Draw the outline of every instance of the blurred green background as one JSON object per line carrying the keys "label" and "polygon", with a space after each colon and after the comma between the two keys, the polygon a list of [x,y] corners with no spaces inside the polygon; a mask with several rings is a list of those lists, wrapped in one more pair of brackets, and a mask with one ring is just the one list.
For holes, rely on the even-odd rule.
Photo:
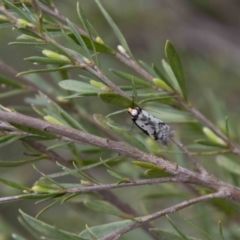
{"label": "blurred green background", "polygon": [[[209,1],[195,0],[174,0],[170,1],[160,0],[111,0],[103,0],[102,3],[122,32],[127,40],[131,50],[136,59],[142,60],[150,64],[154,63],[159,66],[164,56],[164,46],[167,38],[175,45],[180,55],[186,79],[190,99],[196,107],[214,121],[217,109],[211,109],[212,101],[218,102],[224,114],[229,116],[231,121],[236,123],[239,117],[240,75],[240,20],[239,16],[240,8],[240,2],[236,0],[213,0]],[[91,221],[91,225],[114,221],[118,218],[97,213],[81,207],[81,202],[74,205],[67,204],[57,205],[44,214],[41,219],[70,231],[77,233],[84,229],[85,223]],[[34,68],[31,63],[23,61],[23,58],[36,55],[36,50],[23,46],[9,46],[8,43],[15,40],[19,33],[9,28],[1,28],[0,33],[0,58],[19,72]],[[33,216],[42,208],[41,204],[35,205],[32,200],[0,205],[0,239],[10,239],[2,232],[19,232],[29,236],[20,225],[17,220],[18,210],[20,208]],[[81,0],[80,4],[91,23],[97,30],[104,42],[115,49],[119,43],[94,1]],[[143,215],[148,212],[139,201],[144,193],[158,191],[165,188],[161,186],[143,186],[140,193],[139,188],[114,190],[118,195],[132,203],[133,207]],[[0,169],[1,178],[10,178],[29,186],[40,177],[30,165],[12,169]],[[130,69],[108,56],[101,56],[101,63],[105,74],[116,83],[120,83],[120,79],[107,70],[111,68],[133,73]],[[75,23],[79,23],[76,8],[77,1],[65,1],[59,0],[54,2],[64,16]],[[15,160],[24,157],[23,153],[24,149],[21,145],[15,144],[0,149],[0,157],[5,160]],[[3,105],[8,106],[25,105],[23,96],[19,96],[9,99],[0,100]],[[90,112],[99,112],[99,107],[96,103],[97,97],[82,99],[82,104],[87,104]],[[162,209],[166,203],[160,200],[145,202],[150,211]],[[56,167],[50,163],[43,162],[36,164],[45,173],[56,172]],[[0,184],[0,197],[20,194],[15,190],[10,188]],[[139,238],[139,229],[130,234],[132,239],[147,239],[144,234]],[[169,224],[162,219],[155,222],[161,227],[169,228]],[[101,104],[101,115],[109,113],[108,105]],[[195,212],[197,218],[205,217],[209,213],[204,213],[200,207],[199,212]],[[187,224],[183,225],[188,235],[195,234],[195,230],[188,229]],[[190,218],[192,214],[186,209],[182,212]],[[79,72],[72,71],[72,78],[76,79]],[[217,215],[215,219],[216,223],[221,216]],[[50,78],[48,74],[43,74],[44,78]],[[182,222],[180,217],[176,217],[176,221]],[[130,235],[127,236],[121,239],[130,239]],[[103,171],[95,174],[105,174]],[[5,226],[9,225],[9,231]],[[209,228],[209,232],[215,231]],[[239,129],[237,124],[236,131]]]}

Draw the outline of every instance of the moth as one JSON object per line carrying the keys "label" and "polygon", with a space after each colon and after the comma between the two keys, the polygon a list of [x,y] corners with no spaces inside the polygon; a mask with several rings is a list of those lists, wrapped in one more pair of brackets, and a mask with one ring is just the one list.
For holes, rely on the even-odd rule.
{"label": "moth", "polygon": [[162,143],[164,145],[168,145],[170,142],[171,138],[174,134],[174,130],[169,126],[160,120],[156,118],[149,113],[142,109],[138,107],[133,107],[135,108],[128,108],[128,112],[131,116],[132,121],[144,132],[149,136],[157,141]]}

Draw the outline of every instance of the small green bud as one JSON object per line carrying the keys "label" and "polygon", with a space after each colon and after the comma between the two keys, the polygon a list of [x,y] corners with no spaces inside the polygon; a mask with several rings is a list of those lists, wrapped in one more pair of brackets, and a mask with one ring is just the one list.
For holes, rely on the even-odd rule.
{"label": "small green bud", "polygon": [[17,22],[18,27],[24,27],[25,28],[26,27],[35,28],[35,25],[32,24],[23,19],[18,19]]}
{"label": "small green bud", "polygon": [[170,90],[172,89],[162,80],[157,78],[153,78],[152,81],[159,87],[163,89]]}
{"label": "small green bud", "polygon": [[37,185],[36,185],[32,187],[31,190],[32,191],[36,193],[51,193],[56,192],[56,190],[51,188],[46,187]]}
{"label": "small green bud", "polygon": [[95,41],[96,39],[96,43],[97,42],[101,44],[104,44],[103,40],[99,37],[96,37]]}
{"label": "small green bud", "polygon": [[60,61],[66,61],[64,62],[69,63],[72,61],[67,57],[65,56],[49,50],[44,50],[43,49],[42,54],[52,59],[54,59]]}
{"label": "small green bud", "polygon": [[87,58],[84,57],[83,59],[85,63],[86,63],[90,66],[93,66],[94,64],[92,61]]}
{"label": "small green bud", "polygon": [[61,96],[57,96],[56,98],[58,102],[64,103],[68,103],[69,101],[69,99],[67,99]]}
{"label": "small green bud", "polygon": [[80,183],[85,186],[93,186],[94,184],[94,183],[89,181],[83,180],[81,180]]}
{"label": "small green bud", "polygon": [[203,131],[206,136],[212,141],[221,145],[225,146],[227,145],[225,141],[224,141],[216,135],[213,131],[206,127],[203,127]]}
{"label": "small green bud", "polygon": [[124,55],[127,53],[125,49],[120,45],[118,45],[117,48],[121,54],[122,53]]}
{"label": "small green bud", "polygon": [[5,23],[9,22],[9,20],[6,16],[2,15],[0,15],[0,23]]}
{"label": "small green bud", "polygon": [[60,122],[60,121],[53,117],[49,115],[45,116],[44,115],[44,119],[48,122],[59,125],[64,126],[64,124]]}
{"label": "small green bud", "polygon": [[90,84],[95,87],[105,91],[109,91],[109,87],[102,83],[98,81],[92,80],[90,80]]}

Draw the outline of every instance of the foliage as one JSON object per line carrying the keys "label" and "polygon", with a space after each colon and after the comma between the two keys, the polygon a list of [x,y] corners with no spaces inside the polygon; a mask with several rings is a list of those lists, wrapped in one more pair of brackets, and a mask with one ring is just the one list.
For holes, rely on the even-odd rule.
{"label": "foliage", "polygon": [[[234,132],[224,111],[219,110],[213,123],[198,110],[190,100],[189,84],[176,47],[167,39],[165,46],[165,58],[160,66],[136,60],[122,32],[99,0],[95,3],[111,28],[111,35],[115,34],[120,44],[116,47],[109,46],[92,25],[78,2],[76,11],[79,18],[78,25],[63,17],[51,0],[18,1],[0,0],[0,27],[14,27],[19,36],[10,45],[33,48],[34,55],[23,59],[41,67],[35,66],[31,69],[24,69],[15,76],[16,70],[0,60],[0,81],[3,91],[0,92],[0,99],[8,100],[14,97],[25,101],[28,106],[21,110],[21,104],[13,107],[6,102],[0,106],[0,148],[10,152],[14,145],[21,151],[18,158],[10,161],[3,155],[0,160],[0,168],[9,170],[0,179],[1,185],[17,190],[7,197],[8,191],[1,191],[0,203],[15,201],[17,207],[20,200],[42,203],[46,206],[34,208],[35,218],[24,206],[20,213],[19,221],[35,239],[124,239],[132,234],[131,239],[181,239],[217,239],[234,239],[237,231],[235,226],[239,213],[239,163],[240,149],[238,132]],[[173,127],[176,133],[169,146],[163,146],[134,128],[130,132],[131,124],[127,108],[140,107]],[[115,59],[130,67],[129,71],[122,69],[122,65],[107,70],[102,66],[105,58]],[[121,79],[121,85],[107,76],[111,73]],[[216,99],[211,102],[212,110],[220,109]],[[16,177],[10,171],[28,172]],[[14,234],[13,239],[24,239],[23,234]],[[186,208],[184,215],[174,212]],[[164,228],[159,223],[166,224],[171,231]],[[188,231],[189,226],[194,226],[194,231]],[[34,180],[25,175],[37,176]],[[231,196],[235,202],[226,199]],[[190,217],[200,219],[192,221]],[[48,165],[53,173],[48,172]],[[179,137],[184,144],[178,141]]]}

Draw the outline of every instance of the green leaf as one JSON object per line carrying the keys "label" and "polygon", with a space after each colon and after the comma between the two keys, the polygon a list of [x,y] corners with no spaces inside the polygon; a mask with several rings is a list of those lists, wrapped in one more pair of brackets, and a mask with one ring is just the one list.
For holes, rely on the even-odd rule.
{"label": "green leaf", "polygon": [[106,224],[93,227],[90,227],[89,230],[88,229],[85,230],[81,232],[79,236],[88,240],[92,240],[92,235],[89,231],[90,230],[93,234],[97,236],[97,238],[100,238],[105,236],[106,235],[121,229],[129,226],[136,223],[136,221],[129,220],[125,220],[123,221],[115,222]]}
{"label": "green leaf", "polygon": [[123,176],[119,174],[114,171],[108,169],[107,172],[112,176],[115,178],[122,179],[120,180],[124,180],[127,179]]}
{"label": "green leaf", "polygon": [[165,52],[166,56],[174,74],[175,75],[183,94],[185,101],[187,101],[187,93],[185,80],[183,72],[181,63],[180,58],[175,48],[169,40],[166,43],[165,48]]}
{"label": "green leaf", "polygon": [[30,70],[18,73],[16,76],[18,76],[34,73],[50,72],[52,72],[61,71],[65,69],[79,68],[79,66],[65,65],[65,66],[54,68],[38,69]]}
{"label": "green leaf", "polygon": [[240,175],[240,164],[226,157],[226,156],[221,155],[217,157],[217,164],[221,167],[228,171],[229,172],[239,175]]}
{"label": "green leaf", "polygon": [[33,57],[24,58],[24,60],[29,61],[34,63],[47,64],[52,64],[65,65],[66,63],[66,61],[59,59],[55,59],[47,57],[31,56]]}
{"label": "green leaf", "polygon": [[178,81],[172,69],[169,65],[165,60],[162,60],[162,64],[165,71],[167,75],[170,80],[170,83],[173,89],[176,89],[174,90],[180,93],[183,94],[178,82]]}
{"label": "green leaf", "polygon": [[[99,69],[100,67],[100,66],[97,53],[96,51],[96,47],[95,46],[91,35],[91,31],[90,29],[91,27],[83,12],[82,8],[80,6],[79,2],[77,2],[77,12],[80,19],[83,25],[85,30],[88,34],[91,45],[93,49],[96,61],[96,65],[97,65]],[[89,48],[85,45],[87,49]],[[83,40],[84,44],[86,43]]]}
{"label": "green leaf", "polygon": [[[95,41],[93,41],[93,43],[97,52],[102,52],[112,54],[116,53],[115,52],[115,51],[109,47],[103,44],[99,43]],[[91,45],[91,41],[88,36],[81,35],[81,37],[83,40],[88,49],[93,50],[92,43]],[[74,35],[73,33],[67,33],[67,34],[76,44],[80,44],[77,40],[77,39]]]}
{"label": "green leaf", "polygon": [[27,21],[31,22],[32,19],[31,18],[25,11],[23,11],[21,7],[18,7],[13,4],[9,1],[7,0],[3,0],[7,7],[13,10],[13,12],[19,16],[20,17],[26,20]]}
{"label": "green leaf", "polygon": [[1,75],[0,76],[0,84],[4,84],[11,87],[16,88],[25,88],[25,87],[24,85],[19,83],[16,81],[5,77]]}
{"label": "green leaf", "polygon": [[195,120],[191,114],[189,112],[178,110],[161,103],[155,104],[156,103],[152,103],[144,107],[144,109],[155,117],[161,120],[166,123],[175,123],[173,122],[180,123],[187,123],[195,121]]}
{"label": "green leaf", "polygon": [[221,239],[221,240],[225,240],[223,233],[221,221],[218,222],[219,228],[219,232]]}
{"label": "green leaf", "polygon": [[98,88],[92,86],[92,85],[75,80],[67,79],[69,80],[66,80],[59,82],[59,86],[64,89],[76,92],[83,94],[83,93],[94,94],[101,92],[102,92],[102,90]]}
{"label": "green leaf", "polygon": [[181,238],[185,240],[189,240],[187,236],[178,228],[170,218],[167,214],[166,216],[167,218],[170,223],[173,227],[178,233],[181,237]]}
{"label": "green leaf", "polygon": [[148,72],[153,76],[153,78],[158,76],[156,74],[150,65],[141,60],[139,60],[140,65]]}
{"label": "green leaf", "polygon": [[0,148],[12,143],[16,141],[20,138],[22,137],[18,134],[9,134],[7,135],[6,135],[2,137],[0,137]]}
{"label": "green leaf", "polygon": [[137,77],[131,74],[130,74],[123,72],[112,69],[109,70],[111,71],[121,78],[126,80],[132,83],[133,80],[135,84],[137,84],[148,87],[152,87],[152,84],[151,84],[145,80]]}
{"label": "green leaf", "polygon": [[0,167],[12,167],[21,166],[26,164],[35,162],[40,160],[48,158],[44,155],[41,155],[43,156],[39,156],[31,159],[24,160],[14,161],[0,161]]}
{"label": "green leaf", "polygon": [[207,140],[203,139],[199,139],[194,141],[195,143],[207,146],[213,147],[226,148],[226,147],[221,144]]}
{"label": "green leaf", "polygon": [[20,209],[20,212],[22,216],[29,225],[42,235],[46,237],[57,239],[72,240],[86,240],[75,234],[59,229],[55,226],[52,226],[48,224],[38,220],[28,215],[22,211]]}
{"label": "green leaf", "polygon": [[229,125],[229,121],[228,116],[226,116],[225,121],[225,129],[227,138],[230,140],[230,134]]}
{"label": "green leaf", "polygon": [[[209,236],[210,235],[206,233],[206,231],[201,228],[197,225],[191,220],[187,218],[181,214],[180,214],[183,219],[189,223],[194,227],[200,231],[201,231],[201,233],[205,235],[205,238],[209,240],[214,240]],[[215,200],[223,200],[221,199],[212,199]]]}
{"label": "green leaf", "polygon": [[[177,234],[172,232],[167,231],[159,229],[160,228],[150,228],[152,229],[148,229],[152,232],[160,239],[163,240],[183,240],[183,238]],[[189,237],[186,239],[191,240],[200,240],[200,239]]]}
{"label": "green leaf", "polygon": [[65,126],[66,125],[70,126],[70,127],[84,131],[85,131],[84,127],[75,119],[67,112],[60,107],[54,102],[53,101],[49,102],[48,101],[45,96],[45,95],[41,93],[38,95],[38,99],[42,102],[42,106],[44,106],[44,113],[41,115],[50,115],[52,116],[61,122],[63,122]]}
{"label": "green leaf", "polygon": [[92,61],[92,57],[86,45],[81,36],[76,29],[72,23],[67,19],[67,22],[70,29],[74,35],[80,46],[81,45],[83,49],[83,53],[84,52],[86,57],[90,60]]}
{"label": "green leaf", "polygon": [[96,181],[96,180],[85,173],[83,172],[81,168],[77,168],[74,163],[72,164],[76,167],[76,171],[75,169],[71,169],[64,166],[59,163],[56,164],[61,167],[64,171],[73,176],[79,179],[83,179],[94,183],[98,184],[100,183]]}
{"label": "green leaf", "polygon": [[24,186],[18,183],[8,180],[1,178],[0,177],[0,182],[4,183],[4,184],[17,189],[24,190],[30,190],[30,188]]}
{"label": "green leaf", "polygon": [[61,200],[58,199],[54,201],[50,204],[44,208],[39,212],[38,213],[36,216],[37,219],[42,213],[43,213],[49,209]]}
{"label": "green leaf", "polygon": [[175,98],[175,96],[158,96],[156,97],[148,98],[143,100],[139,102],[139,106],[140,105],[143,103],[154,101],[156,101],[161,100],[159,101],[164,100],[166,100]]}
{"label": "green leaf", "polygon": [[37,34],[30,30],[26,28],[22,28],[18,27],[19,32],[23,33],[23,34],[36,39],[37,40],[41,40],[44,39]]}
{"label": "green leaf", "polygon": [[103,92],[105,93],[100,93],[99,96],[101,100],[109,104],[110,104],[124,108],[128,108],[132,106],[133,106],[133,101],[123,96],[116,93],[108,92]]}
{"label": "green leaf", "polygon": [[36,41],[34,42],[11,42],[7,44],[10,45],[21,45],[34,46],[43,45],[47,45],[47,43],[45,42]]}
{"label": "green leaf", "polygon": [[88,201],[84,202],[85,206],[86,206],[91,209],[95,211],[103,212],[104,213],[113,215],[118,216],[124,218],[131,218],[131,216],[127,214],[124,213],[116,207],[110,203],[106,201],[98,200],[91,200],[93,201]]}
{"label": "green leaf", "polygon": [[152,63],[152,67],[154,71],[158,76],[158,77],[166,83],[169,87],[173,88],[171,83],[161,71],[153,64]]}
{"label": "green leaf", "polygon": [[17,95],[29,92],[31,90],[25,89],[15,89],[1,93],[0,94],[0,99],[7,98]]}
{"label": "green leaf", "polygon": [[110,16],[106,11],[101,4],[99,0],[95,0],[102,13],[109,24],[117,37],[119,41],[123,47],[127,52],[130,56],[132,56],[131,52],[129,48],[126,40],[121,32]]}

